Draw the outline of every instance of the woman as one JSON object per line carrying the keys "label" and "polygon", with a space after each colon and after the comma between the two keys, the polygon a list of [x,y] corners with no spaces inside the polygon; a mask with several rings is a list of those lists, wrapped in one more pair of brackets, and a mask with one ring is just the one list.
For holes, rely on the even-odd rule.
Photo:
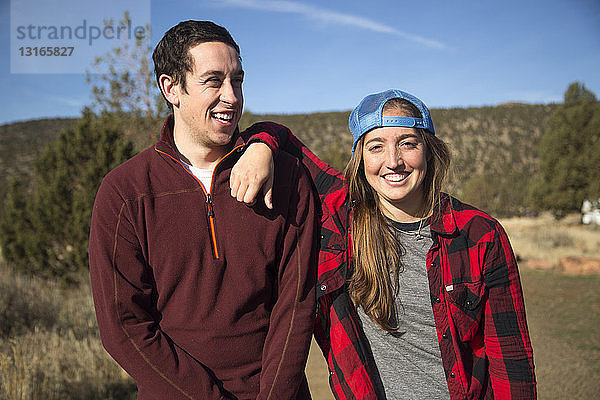
{"label": "woman", "polygon": [[[486,214],[440,191],[451,161],[447,146],[436,136],[428,108],[416,97],[397,89],[366,96],[351,114],[349,123],[353,138],[352,156],[343,175],[320,160],[284,127],[264,122],[252,128],[255,133],[251,141],[263,141],[274,151],[285,151],[298,156],[310,172],[322,204],[317,323],[315,335],[329,366],[331,388],[337,399],[483,399],[536,398],[533,358],[517,266],[506,234],[498,222]],[[232,174],[232,194],[242,201],[249,191],[241,172],[262,164],[258,171],[267,171],[271,156],[265,162],[255,146],[249,149]]]}

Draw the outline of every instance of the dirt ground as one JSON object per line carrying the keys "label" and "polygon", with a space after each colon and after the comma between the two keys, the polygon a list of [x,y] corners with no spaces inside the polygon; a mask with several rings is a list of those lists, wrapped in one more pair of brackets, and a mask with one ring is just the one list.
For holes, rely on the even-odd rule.
{"label": "dirt ground", "polygon": [[324,358],[317,344],[313,339],[306,368],[306,372],[311,393],[313,400],[335,400],[331,393],[328,381],[328,369]]}

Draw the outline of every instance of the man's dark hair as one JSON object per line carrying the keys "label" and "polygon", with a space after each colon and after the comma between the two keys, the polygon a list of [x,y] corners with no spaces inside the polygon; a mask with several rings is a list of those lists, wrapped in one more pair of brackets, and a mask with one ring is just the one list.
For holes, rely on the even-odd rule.
{"label": "man's dark hair", "polygon": [[[239,47],[230,34],[225,28],[210,21],[203,21],[189,20],[180,23],[168,30],[155,48],[152,55],[154,66],[156,79],[160,90],[160,83],[159,79],[162,74],[170,76],[175,84],[180,84],[184,91],[186,91],[186,72],[193,72],[193,58],[189,52],[191,48],[201,43],[210,42],[222,42],[234,48],[239,56],[240,52]],[[167,100],[167,104],[171,110],[172,106]]]}

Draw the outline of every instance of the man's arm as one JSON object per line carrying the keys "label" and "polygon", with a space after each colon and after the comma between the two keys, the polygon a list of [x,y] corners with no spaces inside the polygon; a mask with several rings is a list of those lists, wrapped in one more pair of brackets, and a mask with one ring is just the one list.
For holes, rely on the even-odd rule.
{"label": "man's arm", "polygon": [[89,250],[91,282],[98,324],[103,345],[111,355],[136,381],[140,396],[151,394],[151,398],[174,399],[228,399],[220,390],[218,381],[206,367],[171,340],[160,328],[160,316],[156,308],[156,298],[155,285],[151,267],[145,261],[145,256],[129,212],[127,200],[122,198],[105,179],[100,188],[95,202],[92,219]]}
{"label": "man's arm", "polygon": [[486,352],[489,362],[489,374],[495,398],[512,399],[536,399],[536,387],[533,358],[533,352],[530,340],[526,321],[524,301],[516,261],[507,236],[502,227],[498,224],[494,233],[494,240],[486,252],[484,270],[484,280],[488,290],[488,296],[485,306],[484,340]]}
{"label": "man's arm", "polygon": [[[301,165],[296,165],[297,176],[291,181],[277,186],[293,194],[280,197],[290,199],[287,217],[288,226],[283,239],[281,256],[277,271],[277,298],[271,312],[269,329],[263,349],[263,358],[260,385],[260,392],[257,399],[294,399],[304,376],[304,371],[314,324],[315,308],[315,291],[317,256],[316,236],[317,228],[315,200],[308,177]],[[291,163],[277,166],[284,169],[290,168]]]}

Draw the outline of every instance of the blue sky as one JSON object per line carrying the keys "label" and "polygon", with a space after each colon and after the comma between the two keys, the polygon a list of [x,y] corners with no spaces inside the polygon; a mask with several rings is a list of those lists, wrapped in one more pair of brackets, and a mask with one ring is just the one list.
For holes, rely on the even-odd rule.
{"label": "blue sky", "polygon": [[[569,82],[580,81],[600,97],[600,0],[558,0],[503,1],[477,0],[368,1],[330,0],[265,1],[253,0],[135,0],[149,6],[153,46],[166,30],[180,21],[188,19],[208,19],[226,27],[240,45],[246,77],[244,85],[245,109],[259,113],[295,113],[352,109],[366,94],[393,87],[409,91],[422,99],[431,107],[442,107],[494,105],[511,101],[538,103],[560,102]],[[91,104],[90,91],[83,73],[11,73],[11,52],[15,46],[11,41],[11,4],[9,0],[0,0],[0,49],[4,55],[0,60],[0,84],[4,90],[3,105],[0,109],[0,123],[48,117],[77,116],[84,105]],[[35,0],[50,6],[30,9],[32,13],[62,22],[67,13],[59,0]],[[115,0],[90,1],[88,8],[79,11],[78,17],[114,17],[107,11]]]}

